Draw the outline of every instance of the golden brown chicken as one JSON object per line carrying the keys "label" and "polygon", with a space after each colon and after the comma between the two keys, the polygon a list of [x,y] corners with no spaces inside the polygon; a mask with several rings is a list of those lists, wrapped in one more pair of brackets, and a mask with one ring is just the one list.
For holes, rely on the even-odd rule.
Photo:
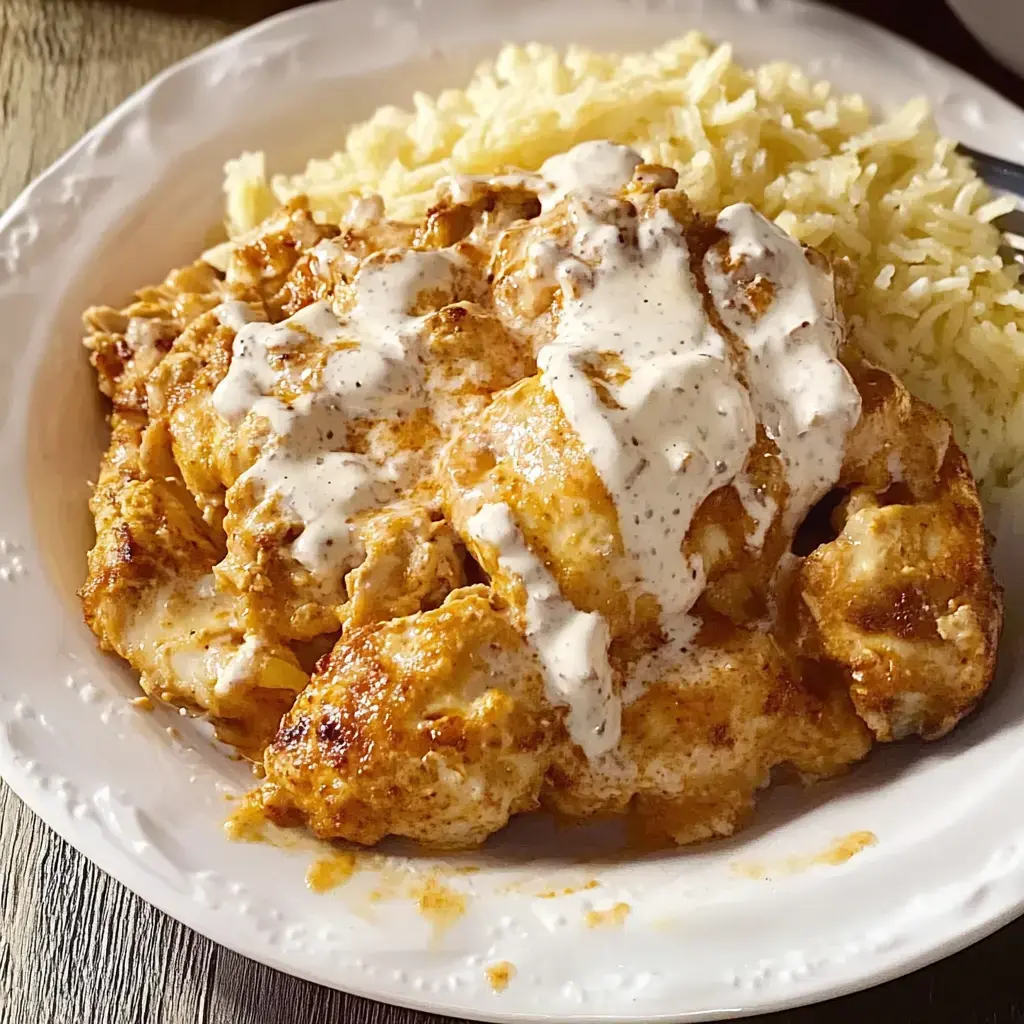
{"label": "golden brown chicken", "polygon": [[354,629],[343,637],[283,721],[277,737],[266,753],[265,806],[280,823],[304,819],[317,835],[371,844],[390,834],[405,836],[442,849],[474,846],[505,825],[511,815],[536,808],[560,714],[544,699],[544,683],[524,640],[492,606],[485,587],[454,592],[438,609]]}
{"label": "golden brown chicken", "polygon": [[[874,740],[941,736],[977,703],[992,676],[1001,616],[977,489],[945,420],[845,342],[828,263],[741,205],[708,222],[694,214],[670,169],[645,165],[627,148],[588,143],[531,173],[451,182],[420,226],[387,222],[379,200],[360,201],[340,229],[316,223],[300,200],[276,214],[254,237],[170,278],[123,311],[90,310],[87,344],[114,410],[111,445],[93,500],[98,538],[82,594],[91,628],[140,672],[146,691],[211,715],[231,741],[263,754],[265,808],[275,820],[369,845],[392,833],[445,849],[477,845],[515,815],[542,805],[571,816],[630,812],[681,844],[735,831],[778,768],[808,781],[834,774],[864,757]],[[308,644],[333,646],[307,682]]]}
{"label": "golden brown chicken", "polygon": [[948,423],[925,404],[914,399],[898,381],[850,354],[848,361],[865,401],[863,418],[849,438],[838,494],[844,495],[832,513],[829,534],[836,538],[808,553],[796,577],[797,647],[808,657],[829,659],[846,670],[855,709],[879,740],[889,741],[916,734],[930,740],[943,736],[976,705],[992,678],[1002,617],[1001,596],[993,581],[982,508],[965,456],[953,440]]}
{"label": "golden brown chicken", "polygon": [[732,834],[753,809],[756,794],[770,782],[773,770],[783,766],[807,782],[833,775],[865,756],[871,746],[869,731],[854,714],[837,673],[801,663],[781,649],[774,637],[761,630],[743,630],[715,618],[696,639],[696,658],[661,657],[645,669],[650,678],[640,694],[623,709],[622,738],[614,751],[602,759],[587,759],[576,745],[564,742],[557,748],[542,799],[553,810],[575,817],[635,810],[652,839],[668,837],[681,844]]}
{"label": "golden brown chicken", "polygon": [[139,671],[142,688],[152,697],[208,713],[224,736],[246,753],[256,757],[274,733],[282,715],[308,680],[292,651],[268,638],[244,632],[231,597],[217,591],[212,570],[222,552],[181,480],[164,474],[163,465],[173,465],[169,446],[161,449],[158,430],[151,426],[145,430],[129,416],[115,413],[112,419],[112,439],[92,501],[97,527],[97,542],[89,556],[89,577],[81,592],[86,620],[105,648],[115,651]]}

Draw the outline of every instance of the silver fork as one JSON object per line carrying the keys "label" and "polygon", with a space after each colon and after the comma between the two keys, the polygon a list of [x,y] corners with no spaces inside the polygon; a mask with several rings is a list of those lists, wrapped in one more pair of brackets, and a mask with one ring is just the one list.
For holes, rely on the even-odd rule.
{"label": "silver fork", "polygon": [[[960,143],[957,147],[958,152],[970,159],[980,177],[995,190],[1012,194],[1024,204],[1024,166],[977,150]],[[1014,262],[1024,267],[1024,208],[1019,207],[994,219],[993,222],[1003,234],[1003,243],[999,251],[1005,263]]]}

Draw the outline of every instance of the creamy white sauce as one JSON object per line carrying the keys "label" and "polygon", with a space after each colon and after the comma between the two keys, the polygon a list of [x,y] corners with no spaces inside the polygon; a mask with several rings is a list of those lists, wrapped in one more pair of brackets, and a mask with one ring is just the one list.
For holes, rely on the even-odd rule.
{"label": "creamy white sauce", "polygon": [[[425,405],[423,356],[419,348],[419,333],[425,317],[412,314],[421,292],[449,288],[460,260],[450,252],[393,252],[364,262],[354,282],[355,304],[340,318],[326,301],[312,304],[281,323],[247,322],[239,303],[218,307],[218,317],[230,326],[238,326],[229,371],[213,393],[214,406],[225,420],[235,426],[251,414],[265,419],[272,433],[260,456],[240,481],[256,486],[260,500],[278,502],[305,527],[290,549],[295,559],[318,577],[335,582],[359,561],[363,551],[352,522],[359,514],[393,500],[405,484],[402,460],[386,449],[357,455],[349,450],[349,431],[354,421],[396,420],[409,415]],[[328,351],[318,386],[287,402],[277,395],[289,381],[288,353],[312,342]]]}
{"label": "creamy white sauce", "polygon": [[217,696],[226,697],[248,688],[252,685],[258,665],[258,659],[263,647],[263,641],[250,634],[219,670],[213,691]]}
{"label": "creamy white sauce", "polygon": [[482,186],[522,187],[534,191],[541,203],[542,211],[546,212],[563,200],[569,193],[582,187],[598,189],[607,193],[614,193],[629,183],[637,166],[643,162],[641,156],[629,147],[601,140],[582,143],[545,161],[536,172],[516,171],[492,177],[460,174],[441,179],[438,188],[452,203],[470,203]]}
{"label": "creamy white sauce", "polygon": [[733,482],[733,486],[746,512],[754,522],[754,532],[746,538],[748,547],[758,552],[763,546],[769,530],[777,514],[777,503],[772,497],[758,493],[746,475],[741,474]]}
{"label": "creamy white sauce", "polygon": [[543,183],[537,192],[545,212],[566,198],[572,192],[582,188],[592,189],[608,193],[615,193],[629,183],[637,166],[643,162],[641,156],[629,147],[604,141],[583,142],[564,153],[548,158],[537,173]]}
{"label": "creamy white sauce", "polygon": [[[729,260],[737,269],[724,270],[719,251],[712,249],[705,261],[705,273],[712,298],[725,326],[741,340],[745,357],[745,371],[755,414],[781,452],[790,492],[786,510],[787,523],[794,527],[838,478],[844,455],[846,434],[860,418],[861,396],[836,354],[843,335],[836,308],[834,285],[830,269],[809,260],[800,244],[745,203],[723,209],[715,224],[728,236]],[[771,292],[766,309],[754,308],[741,281]]]}
{"label": "creamy white sauce", "polygon": [[[698,559],[685,560],[680,549],[696,510],[712,491],[728,483],[741,471],[757,427],[746,392],[731,366],[727,344],[707,319],[689,268],[689,256],[681,228],[665,210],[640,224],[633,243],[619,241],[634,225],[596,207],[606,202],[601,196],[574,193],[569,201],[580,227],[573,244],[575,256],[601,261],[592,269],[592,282],[577,299],[565,300],[555,338],[536,357],[546,386],[553,392],[617,507],[622,541],[633,560],[638,580],[658,598],[664,615],[688,611],[704,588],[703,568]],[[606,379],[599,391],[594,370],[610,354],[630,375],[623,384]]]}
{"label": "creamy white sauce", "polygon": [[506,504],[486,504],[466,523],[467,532],[475,542],[497,549],[500,570],[520,580],[525,593],[525,632],[544,670],[547,695],[552,704],[569,708],[566,723],[570,737],[591,758],[600,756],[618,745],[621,726],[621,703],[615,689],[612,670],[608,660],[609,631],[605,619],[598,614],[581,612],[563,596],[555,579],[526,544]]}
{"label": "creamy white sauce", "polygon": [[[544,383],[554,394],[616,505],[623,543],[634,564],[637,583],[659,599],[666,631],[692,606],[706,585],[700,558],[686,559],[680,551],[696,510],[715,489],[733,483],[756,527],[747,544],[758,549],[777,510],[750,487],[742,472],[760,420],[781,449],[791,493],[786,509],[794,524],[839,475],[846,433],[860,415],[859,393],[835,355],[841,338],[830,272],[810,262],[801,246],[745,204],[724,210],[717,224],[729,237],[730,267],[710,253],[702,268],[708,290],[739,345],[730,344],[707,315],[682,228],[664,208],[643,215],[612,195],[640,162],[639,155],[610,144],[589,143],[547,163],[541,171],[552,199],[565,198],[575,231],[569,250],[559,254],[546,244],[527,254],[534,274],[555,279],[564,298],[553,339],[536,355]],[[770,280],[774,298],[760,313],[744,307],[745,282],[760,273]]]}

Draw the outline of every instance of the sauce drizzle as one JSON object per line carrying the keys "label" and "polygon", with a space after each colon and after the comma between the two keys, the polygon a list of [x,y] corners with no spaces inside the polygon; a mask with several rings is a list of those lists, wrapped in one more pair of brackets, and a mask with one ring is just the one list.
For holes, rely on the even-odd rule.
{"label": "sauce drizzle", "polygon": [[[654,196],[635,202],[618,192],[635,175],[644,176],[639,155],[625,147],[594,141],[547,161],[535,175],[505,176],[536,190],[546,211],[561,201],[574,232],[568,247],[546,239],[528,247],[526,277],[555,285],[562,295],[552,339],[536,353],[543,384],[553,393],[616,506],[621,538],[634,570],[633,585],[659,599],[665,644],[684,653],[697,627],[689,613],[707,583],[701,558],[684,554],[683,544],[698,508],[714,490],[732,485],[754,525],[746,545],[760,550],[778,510],[774,499],[757,493],[744,470],[760,422],[779,449],[789,490],[784,522],[792,530],[839,476],[846,434],[860,418],[860,394],[836,355],[842,336],[829,267],[745,203],[724,209],[715,223],[724,238],[694,267],[684,227]],[[592,757],[606,752],[617,743],[622,698],[610,684],[606,633],[584,617],[574,623],[552,577],[525,546],[507,506],[486,506],[470,524],[476,538],[496,545],[503,568],[520,576],[527,591],[527,634],[544,664],[555,703],[569,703],[571,737]],[[624,699],[636,699],[638,686],[629,685]]]}
{"label": "sauce drizzle", "polygon": [[[444,250],[425,252],[384,252],[363,262],[353,286],[355,300],[350,310],[340,317],[326,300],[310,304],[279,324],[267,324],[245,316],[236,303],[217,307],[220,321],[237,329],[229,370],[213,393],[213,405],[224,420],[236,426],[251,415],[265,419],[271,434],[255,462],[238,483],[254,487],[262,505],[277,502],[304,526],[291,548],[292,556],[318,578],[336,580],[361,560],[363,551],[352,523],[359,514],[393,500],[409,482],[403,461],[385,443],[369,444],[366,454],[351,451],[350,431],[354,423],[401,419],[425,407],[424,362],[418,338],[425,318],[412,313],[421,293],[449,289],[460,262],[455,254]],[[289,400],[286,393],[303,351],[312,344],[327,350],[317,386]]]}
{"label": "sauce drizzle", "polygon": [[[747,547],[760,549],[778,511],[774,499],[757,494],[744,471],[760,423],[778,448],[788,487],[783,523],[791,530],[839,476],[847,433],[860,418],[860,394],[836,355],[842,338],[829,266],[746,204],[727,207],[715,221],[722,238],[700,261],[692,258],[685,228],[655,194],[621,192],[631,180],[649,174],[635,150],[607,142],[588,142],[546,161],[538,172],[502,175],[496,183],[534,189],[546,213],[562,204],[573,233],[568,245],[544,238],[527,251],[526,277],[554,284],[560,293],[553,336],[535,355],[543,384],[554,395],[616,507],[622,541],[633,571],[629,584],[658,598],[666,644],[684,650],[697,626],[689,613],[707,583],[701,558],[684,554],[684,541],[700,505],[718,488],[733,486],[753,523]],[[352,287],[354,300],[343,309],[318,301],[276,325],[242,303],[225,303],[214,312],[235,332],[230,369],[213,394],[215,409],[232,426],[254,416],[269,434],[255,462],[235,487],[255,488],[258,510],[273,502],[302,524],[291,554],[317,578],[337,580],[363,557],[355,521],[368,510],[393,500],[410,484],[407,458],[386,442],[353,442],[353,425],[401,420],[431,407],[418,304],[425,293],[452,301],[463,257],[452,250],[379,252],[362,261]],[[473,539],[496,547],[502,569],[519,578],[525,593],[525,632],[543,666],[551,702],[568,707],[569,733],[589,757],[599,757],[618,745],[622,699],[608,657],[609,629],[601,615],[581,612],[562,596],[554,578],[525,542],[508,505],[488,504],[466,526]],[[454,202],[471,198],[477,180],[460,176],[444,185]],[[340,255],[336,243],[321,243],[315,254],[318,274]]]}
{"label": "sauce drizzle", "polygon": [[615,747],[620,739],[621,703],[617,695],[608,656],[609,633],[606,620],[598,614],[581,612],[562,596],[557,583],[545,566],[527,547],[507,504],[486,504],[467,522],[467,530],[473,539],[498,549],[501,570],[519,578],[525,591],[525,633],[535,650],[544,670],[548,698],[553,704],[570,708],[565,724],[571,737],[589,757],[595,757]]}

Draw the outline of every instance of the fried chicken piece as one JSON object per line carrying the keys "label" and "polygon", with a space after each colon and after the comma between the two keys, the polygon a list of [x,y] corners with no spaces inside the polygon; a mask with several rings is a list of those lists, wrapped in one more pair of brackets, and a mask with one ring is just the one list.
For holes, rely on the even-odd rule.
{"label": "fried chicken piece", "polygon": [[[217,568],[218,585],[241,596],[241,619],[250,628],[300,640],[336,630],[341,623],[418,610],[397,591],[407,585],[431,607],[464,581],[453,535],[440,524],[419,530],[420,541],[406,540],[386,523],[432,523],[435,502],[430,493],[402,499],[404,509],[419,506],[414,515],[383,510],[380,524],[375,509],[357,520],[361,551],[373,562],[346,582],[344,572],[326,586],[290,555],[298,525],[287,507],[267,498],[244,474],[273,440],[263,416],[249,416],[241,424],[230,424],[216,411],[213,395],[230,366],[237,319],[265,320],[274,302],[250,301],[229,317],[215,312],[200,318],[176,339],[170,353],[151,374],[147,392],[171,431],[176,463],[208,522],[226,529],[228,556]],[[402,466],[405,491],[427,477],[430,461],[445,431],[461,416],[473,414],[489,401],[490,394],[519,378],[530,365],[495,318],[472,301],[458,301],[459,292],[479,293],[468,264],[449,287],[423,299],[420,305],[427,388],[432,400],[417,416],[399,422],[385,416],[352,422],[345,449]],[[337,288],[336,306],[345,311],[357,300],[357,277],[362,258],[371,260],[371,272],[391,259],[373,247],[401,236],[401,226],[372,220],[298,256],[282,287],[301,295],[304,261],[315,259],[328,266]],[[273,396],[287,404],[315,391],[331,350],[312,340],[276,356]],[[363,599],[357,592],[364,581],[375,590]],[[301,221],[302,210],[291,213],[291,222]],[[391,580],[382,579],[385,567],[394,571]],[[295,255],[298,242],[282,251]],[[437,569],[438,575],[426,579],[423,573]],[[412,561],[402,565],[398,552]]]}
{"label": "fried chicken piece", "polygon": [[495,395],[534,372],[536,368],[531,356],[493,313],[474,302],[458,301],[443,307],[427,320],[423,336],[428,372],[427,383],[434,420],[439,426],[442,439],[446,439],[465,422],[473,420],[487,408]]}
{"label": "fried chicken piece", "polygon": [[[608,622],[615,653],[628,659],[658,646],[662,639],[658,602],[634,582],[624,550],[615,507],[557,401],[537,376],[501,392],[479,418],[468,420],[446,449],[438,473],[446,514],[505,601],[516,584],[498,564],[496,551],[475,541],[466,524],[485,504],[502,503],[510,508],[527,544],[551,572],[565,597],[581,610],[600,613]],[[716,490],[699,508],[687,536],[683,555],[700,555],[708,581],[699,607],[727,615],[741,625],[764,617],[770,582],[782,550],[789,544],[776,517],[759,546],[751,543],[758,528],[731,486]],[[748,484],[781,505],[784,496],[776,452],[762,432],[748,459]]]}
{"label": "fried chicken piece", "polygon": [[375,622],[385,621],[438,607],[448,595],[465,585],[464,556],[460,539],[447,522],[424,506],[411,502],[397,502],[366,521],[360,535],[365,551],[364,560],[346,576],[346,587],[349,599],[344,612],[345,626],[349,629]]}
{"label": "fried chicken piece", "polygon": [[427,248],[439,248],[466,242],[483,250],[489,255],[494,242],[507,230],[536,217],[541,213],[541,204],[534,190],[521,183],[506,183],[462,176],[460,180],[444,182],[438,189],[439,200],[427,213],[416,237],[417,245]]}
{"label": "fried chicken piece", "polygon": [[[213,390],[223,377],[230,362],[234,331],[223,323],[213,311],[197,318],[177,337],[163,361],[149,373],[147,384],[151,420],[164,424],[170,436],[174,461],[186,486],[200,509],[206,522],[220,530],[223,524],[226,490],[255,459],[255,448],[246,437],[239,438],[216,411],[211,400]],[[241,307],[250,310],[255,317],[263,314],[260,304],[247,304]]]}
{"label": "fried chicken piece", "polygon": [[[417,227],[384,221],[373,202],[343,233],[314,224],[303,202],[292,203],[229,257],[226,277],[204,262],[171,274],[162,286],[143,290],[124,311],[98,307],[86,313],[87,344],[103,390],[119,411],[93,507],[99,533],[83,595],[87,620],[105,646],[115,649],[141,672],[146,692],[211,713],[248,750],[260,750],[305,679],[292,653],[274,637],[307,639],[336,630],[340,620],[356,625],[436,606],[464,581],[462,545],[437,514],[429,492],[420,500],[406,498],[365,518],[360,528],[364,556],[331,603],[318,599],[318,585],[283,555],[294,536],[294,527],[279,508],[224,531],[229,492],[255,461],[268,439],[267,424],[258,417],[235,430],[217,411],[211,396],[230,366],[237,314],[226,319],[218,310],[225,301],[240,306],[242,319],[273,320],[339,290],[341,307],[363,260],[385,248],[411,245]],[[481,408],[491,393],[518,379],[529,365],[491,315],[472,302],[479,288],[439,296],[437,315],[425,319],[423,333],[441,425]],[[324,353],[311,349],[305,363],[292,357],[277,391],[287,400],[316,384],[308,375]],[[414,458],[437,444],[407,425],[399,442]],[[493,201],[470,215],[466,229],[498,215]],[[442,212],[429,230],[440,241]],[[223,563],[227,544],[238,556]],[[437,438],[428,414],[424,427]]]}
{"label": "fried chicken piece", "polygon": [[334,282],[323,259],[334,252],[331,241],[338,233],[338,228],[315,222],[304,196],[288,202],[247,237],[234,244],[227,243],[221,247],[221,257],[214,260],[223,266],[226,284],[233,295],[256,300],[263,304],[271,321],[282,319],[291,312],[320,298],[328,298]]}
{"label": "fried chicken piece", "polygon": [[[841,680],[820,692],[805,682],[801,668],[767,633],[736,629],[714,613],[715,601],[744,621],[751,615],[748,588],[733,600],[738,584],[752,574],[757,585],[765,588],[779,556],[771,553],[763,564],[746,543],[754,529],[732,488],[723,488],[705,502],[694,521],[686,544],[704,557],[710,581],[700,604],[707,621],[718,621],[718,638],[709,628],[688,653],[663,647],[655,603],[631,598],[614,508],[550,393],[534,377],[501,394],[480,419],[468,425],[447,450],[442,476],[447,511],[504,602],[514,609],[522,603],[517,576],[499,563],[494,548],[476,541],[466,524],[486,504],[497,502],[512,508],[526,543],[558,580],[561,593],[580,609],[601,612],[610,624],[613,662],[637,698],[622,709],[622,738],[613,752],[591,761],[568,738],[559,745],[543,796],[546,806],[573,817],[636,810],[649,828],[682,843],[731,833],[751,810],[755,796],[777,766],[790,766],[806,778],[831,775],[862,758],[870,747],[869,733],[855,713]],[[768,446],[758,446],[750,458],[773,463]]]}
{"label": "fried chicken piece", "polygon": [[[482,417],[469,421],[447,450],[439,475],[447,514],[464,538],[468,520],[487,502],[508,504],[529,546],[552,572],[566,597],[577,607],[606,617],[618,655],[650,649],[661,641],[658,600],[637,581],[633,562],[625,552],[618,512],[553,392],[537,376],[500,395]],[[717,489],[696,509],[681,553],[690,564],[701,564],[707,581],[698,611],[715,611],[742,625],[766,617],[772,575],[790,540],[776,512],[784,507],[788,491],[778,449],[760,425],[737,484]],[[551,340],[566,304],[577,286],[567,279],[560,283],[552,269],[560,254],[570,252],[579,214],[571,200],[561,200],[537,218],[517,222],[496,240],[491,263],[492,291],[496,311],[513,332],[529,339],[535,349]],[[718,235],[693,212],[684,194],[674,190],[677,175],[669,169],[640,164],[617,199],[603,199],[587,213],[599,219],[593,234],[616,233],[627,255],[636,257],[638,227],[666,214],[681,227],[695,265]],[[605,407],[616,408],[612,389],[629,383],[630,370],[610,351],[589,362],[585,371]],[[494,558],[468,538],[469,548],[501,592],[508,589]],[[576,265],[581,280],[585,280],[596,254],[588,253]]]}
{"label": "fried chicken piece", "polygon": [[272,819],[288,825],[303,819],[318,836],[372,845],[388,834],[410,837],[432,847],[450,849],[473,847],[506,824],[511,815],[536,808],[558,719],[543,697],[544,685],[533,656],[517,632],[491,606],[484,587],[456,591],[436,610],[350,630],[321,662],[309,687],[300,695],[265,756],[267,783],[263,801]]}
{"label": "fried chicken piece", "polygon": [[[424,382],[418,405],[407,415],[370,414],[346,416],[338,429],[338,451],[360,457],[366,466],[386,468],[383,481],[370,483],[373,500],[351,519],[356,542],[352,557],[330,578],[319,578],[294,556],[293,545],[304,527],[291,508],[249,475],[237,478],[225,495],[228,556],[218,568],[218,577],[243,600],[246,620],[264,624],[287,638],[306,639],[347,623],[353,614],[362,623],[376,604],[382,616],[434,606],[451,588],[464,582],[452,533],[441,525],[430,526],[437,506],[432,478],[433,461],[447,431],[485,406],[493,392],[513,383],[528,365],[513,340],[490,313],[459,295],[475,288],[471,267],[456,263],[449,283],[418,295],[410,312],[419,315],[410,363],[422,362]],[[350,352],[354,344],[344,336],[332,349],[315,341],[284,356],[271,394],[280,401],[293,402],[316,392],[319,373],[335,351]],[[237,441],[245,440],[250,461],[274,443],[265,433],[266,421],[257,409],[234,429]],[[344,294],[340,301],[356,301],[362,273],[372,277],[393,262],[386,252],[370,257],[354,280],[354,294]],[[393,598],[380,606],[382,568],[392,565],[395,576],[385,585]],[[413,608],[395,590],[405,585],[428,603]],[[395,523],[417,525],[420,540],[403,539]],[[363,581],[375,587],[376,595],[361,599],[357,591]],[[373,545],[373,565],[357,571]],[[413,516],[389,511],[397,502],[403,510],[418,509]],[[398,553],[411,560],[402,566]],[[390,554],[381,546],[388,539]]]}
{"label": "fried chicken piece", "polygon": [[155,453],[159,443],[151,440],[147,452],[141,422],[115,413],[111,424],[112,440],[90,505],[97,521],[97,541],[89,556],[89,578],[80,592],[87,622],[105,649],[114,650],[138,671],[144,691],[158,699],[209,713],[222,733],[247,753],[257,754],[274,734],[281,716],[308,680],[290,651],[255,634],[246,634],[236,619],[233,600],[215,591],[212,570],[221,553],[180,478],[149,474],[149,466],[167,461],[169,452]]}
{"label": "fried chicken piece", "polygon": [[[375,253],[387,250],[424,250],[454,247],[472,258],[476,249],[485,260],[495,235],[521,218],[536,216],[541,210],[535,193],[523,187],[497,185],[486,182],[473,182],[468,195],[457,198],[455,188],[441,189],[438,202],[427,213],[421,225],[388,220],[381,196],[373,195],[354,201],[339,229],[316,225],[321,237],[311,246],[312,235],[306,225],[292,225],[287,229],[293,237],[301,235],[306,242],[305,249],[290,265],[278,291],[268,298],[268,307],[279,317],[290,315],[313,302],[330,298],[338,284],[352,282],[362,261]],[[229,255],[227,269],[229,280],[253,281],[260,278],[269,253],[288,252],[291,247],[287,234],[285,244],[276,246],[257,241],[264,248],[238,247]],[[285,207],[308,219],[307,208],[300,197]],[[267,226],[260,227],[257,238],[267,235]]]}
{"label": "fried chicken piece", "polygon": [[705,588],[693,609],[697,615],[714,614],[724,616],[737,625],[761,624],[770,619],[775,575],[779,561],[788,550],[792,539],[779,512],[787,506],[788,490],[778,449],[759,424],[756,440],[749,453],[741,477],[732,485],[716,489],[698,508],[683,544],[683,553],[689,559],[699,558],[706,578]]}
{"label": "fried chicken piece", "polygon": [[117,411],[144,414],[148,411],[147,379],[173,345],[174,341],[189,323],[220,303],[224,296],[219,277],[213,268],[200,260],[188,267],[173,271],[161,285],[140,290],[130,304],[121,310],[105,307],[90,307],[83,316],[87,333],[84,342],[97,373],[100,391],[109,398]]}
{"label": "fried chicken piece", "polygon": [[[531,341],[534,352],[551,339],[557,325],[564,298],[561,286],[553,272],[558,257],[572,251],[573,238],[579,227],[570,201],[564,199],[543,212],[514,222],[492,241],[490,248],[490,273],[492,300],[496,312],[509,329]],[[635,168],[634,176],[615,198],[605,201],[601,219],[617,228],[624,222],[635,228],[638,220],[660,208],[667,209],[676,220],[693,232],[687,237],[695,252],[704,252],[712,238],[706,234],[706,224],[698,220],[685,194],[677,189],[678,173],[667,167],[641,163]]]}
{"label": "fried chicken piece", "polygon": [[890,741],[917,734],[929,740],[943,736],[977,704],[992,678],[1001,623],[1001,595],[993,580],[980,502],[963,452],[950,440],[931,500],[916,501],[903,481],[879,493],[868,487],[856,487],[835,514],[841,529],[836,539],[815,549],[799,569],[800,645],[804,651],[833,660],[846,668],[854,706],[879,740]]}
{"label": "fried chicken piece", "polygon": [[498,592],[509,604],[519,583],[499,566],[496,549],[479,543],[468,528],[469,520],[487,504],[502,503],[509,507],[528,547],[537,555],[553,575],[563,595],[579,609],[599,613],[607,620],[613,638],[638,637],[652,647],[659,632],[657,602],[636,595],[630,587],[629,570],[618,529],[616,508],[552,393],[534,376],[499,394],[481,416],[467,422],[445,451],[438,474],[446,515]]}
{"label": "fried chicken piece", "polygon": [[878,739],[887,742],[914,734],[933,740],[945,734],[976,705],[992,678],[1002,617],[1001,593],[993,577],[980,499],[964,455],[952,438],[948,421],[927,404],[913,397],[898,380],[848,349],[843,357],[863,397],[862,418],[849,436],[841,476],[831,498],[831,525],[818,519],[819,543],[796,568],[793,623],[781,625],[795,634],[791,642],[809,657],[830,659],[843,668],[855,707]]}
{"label": "fried chicken piece", "polygon": [[646,680],[635,699],[623,709],[622,738],[615,750],[599,759],[588,760],[575,745],[564,743],[559,747],[542,796],[545,805],[561,813],[576,817],[634,811],[648,833],[683,844],[732,834],[753,810],[756,794],[769,783],[774,769],[788,767],[806,781],[832,776],[864,757],[870,748],[870,734],[853,710],[841,677],[789,657],[769,633],[736,628],[723,619],[709,618],[688,654],[665,648],[634,668],[634,678]]}
{"label": "fried chicken piece", "polygon": [[[710,581],[699,607],[709,625],[686,652],[663,643],[656,601],[632,587],[624,561],[615,508],[553,397],[536,377],[500,394],[480,419],[467,424],[448,449],[440,473],[447,512],[504,603],[514,610],[522,604],[519,577],[499,562],[494,547],[476,541],[467,523],[486,504],[501,503],[512,509],[525,542],[556,578],[561,593],[580,610],[600,612],[610,624],[613,663],[635,698],[622,709],[622,738],[613,752],[591,761],[567,738],[559,745],[543,796],[546,806],[571,816],[637,811],[652,829],[681,843],[732,833],[752,808],[754,797],[776,766],[790,766],[806,778],[831,775],[862,758],[870,747],[869,733],[855,714],[841,679],[819,690],[805,681],[802,667],[766,632],[734,628],[723,616],[731,612],[744,623],[764,614],[764,592],[750,609],[751,589],[766,590],[778,560],[778,543],[753,551],[747,543],[755,529],[731,486],[715,492],[698,511],[685,545],[704,559]],[[777,462],[770,445],[761,442],[751,454],[752,467],[769,464],[758,485],[775,488]]]}

